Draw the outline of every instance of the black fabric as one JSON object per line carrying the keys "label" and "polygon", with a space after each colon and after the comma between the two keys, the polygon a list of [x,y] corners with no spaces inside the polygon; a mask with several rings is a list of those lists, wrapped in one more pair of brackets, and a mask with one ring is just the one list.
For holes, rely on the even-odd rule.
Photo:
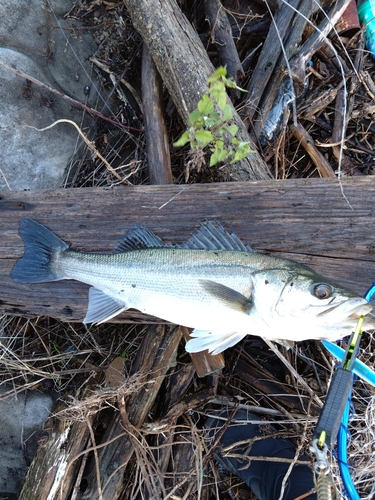
{"label": "black fabric", "polygon": [[[221,438],[219,452],[214,456],[219,463],[242,479],[250,488],[259,500],[278,500],[283,479],[289,467],[289,463],[252,460],[232,458],[224,456],[220,453],[220,449],[241,441],[247,440],[262,434],[258,425],[251,424],[239,425],[231,424]],[[244,455],[273,457],[294,459],[296,449],[294,445],[290,440],[280,438],[266,438],[254,442],[250,450],[247,443],[231,449],[231,454],[240,454]],[[298,460],[307,460],[307,465],[295,465],[288,479],[284,494],[283,500],[292,500],[306,493],[314,488],[313,473],[307,456],[301,456]],[[211,418],[206,421],[206,426],[213,429],[208,434],[214,438],[226,421]],[[244,410],[239,410],[234,417],[235,420],[259,420],[259,417]],[[316,500],[316,494],[310,494],[305,500]],[[220,414],[221,417],[228,416],[229,411],[225,414]]]}

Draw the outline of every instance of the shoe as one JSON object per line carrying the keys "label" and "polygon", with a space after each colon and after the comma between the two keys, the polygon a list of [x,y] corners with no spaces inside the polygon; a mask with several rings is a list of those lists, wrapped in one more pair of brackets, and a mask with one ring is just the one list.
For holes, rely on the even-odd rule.
{"label": "shoe", "polygon": [[[254,460],[240,459],[228,457],[221,450],[230,445],[257,437],[263,434],[258,425],[250,423],[251,420],[260,421],[258,416],[243,409],[239,409],[235,414],[230,424],[221,437],[218,449],[215,458],[221,466],[241,478],[249,487],[259,500],[278,500],[280,493],[283,479],[289,467],[290,463],[280,462],[273,462],[262,460]],[[239,454],[260,457],[273,457],[293,459],[296,451],[295,445],[288,439],[271,437],[254,441],[252,445],[247,442],[232,448],[228,454]],[[290,474],[284,491],[283,500],[293,500],[314,489],[313,472],[309,464],[310,460],[308,456],[302,455],[298,460],[306,460],[306,465],[295,465]],[[221,419],[217,419],[213,417],[208,418],[205,425],[209,429],[208,434],[212,445],[226,421],[221,417],[229,417],[231,410],[226,410],[217,414]],[[304,498],[308,500],[316,500],[316,493],[312,493]],[[271,430],[277,432],[276,428],[270,424]]]}

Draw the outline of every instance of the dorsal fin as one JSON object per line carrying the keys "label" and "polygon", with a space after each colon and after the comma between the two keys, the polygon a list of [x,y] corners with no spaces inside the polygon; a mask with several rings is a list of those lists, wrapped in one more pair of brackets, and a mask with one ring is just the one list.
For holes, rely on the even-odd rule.
{"label": "dorsal fin", "polygon": [[171,245],[166,244],[148,228],[144,226],[139,225],[135,225],[128,229],[128,230],[115,246],[112,253],[118,253],[147,248],[171,247]]}
{"label": "dorsal fin", "polygon": [[194,249],[225,250],[250,252],[254,252],[249,245],[245,245],[238,237],[235,233],[228,233],[218,221],[207,221],[200,224],[200,228],[184,243],[176,245],[170,245],[165,243],[147,227],[139,225],[132,226],[119,241],[113,249],[113,253],[118,253],[147,248],[175,247],[176,248]]}
{"label": "dorsal fin", "polygon": [[249,245],[245,245],[238,237],[235,233],[228,233],[218,221],[207,221],[202,223],[199,229],[191,236],[187,242],[176,246],[179,248],[202,249],[219,250],[228,250],[249,252],[253,251]]}

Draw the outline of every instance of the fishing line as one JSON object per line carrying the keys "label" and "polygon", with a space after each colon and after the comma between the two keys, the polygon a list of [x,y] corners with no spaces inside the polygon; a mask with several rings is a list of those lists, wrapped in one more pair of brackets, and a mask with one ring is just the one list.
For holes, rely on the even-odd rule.
{"label": "fishing line", "polygon": [[[353,387],[353,373],[356,373],[369,383],[375,386],[375,373],[357,359],[362,332],[363,323],[365,318],[361,315],[355,329],[350,338],[346,351],[341,349],[337,351],[336,346],[328,342],[324,342],[325,347],[340,360],[340,365],[334,373],[323,408],[314,431],[312,445],[310,449],[316,456],[315,473],[319,476],[329,474],[329,465],[327,461],[328,448],[332,450],[337,441],[337,456],[340,473],[345,489],[351,500],[359,500],[360,498],[357,492],[350,474],[347,453],[347,441],[349,417]],[[375,285],[373,284],[363,297],[369,302],[375,294]]]}
{"label": "fishing line", "polygon": [[[346,404],[341,424],[338,432],[337,451],[339,467],[344,486],[349,496],[350,500],[360,500],[360,498],[353,482],[349,469],[347,453],[347,436],[349,432],[348,428],[352,393],[352,391],[350,391]],[[364,296],[366,300],[371,301],[375,293],[375,283],[369,289]]]}

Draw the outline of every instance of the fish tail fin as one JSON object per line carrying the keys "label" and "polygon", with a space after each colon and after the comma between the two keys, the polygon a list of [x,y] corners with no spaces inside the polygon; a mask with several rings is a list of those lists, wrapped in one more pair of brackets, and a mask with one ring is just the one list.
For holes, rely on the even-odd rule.
{"label": "fish tail fin", "polygon": [[232,332],[228,333],[207,331],[203,330],[192,330],[194,331],[190,334],[192,338],[187,342],[185,348],[187,352],[192,353],[208,350],[211,354],[215,355],[236,344],[248,334],[241,332]]}
{"label": "fish tail fin", "polygon": [[47,228],[30,218],[25,218],[20,221],[19,234],[23,239],[25,247],[24,254],[15,264],[11,272],[11,278],[15,281],[23,283],[32,283],[56,281],[64,278],[58,275],[55,269],[57,260],[60,254],[70,247]]}

